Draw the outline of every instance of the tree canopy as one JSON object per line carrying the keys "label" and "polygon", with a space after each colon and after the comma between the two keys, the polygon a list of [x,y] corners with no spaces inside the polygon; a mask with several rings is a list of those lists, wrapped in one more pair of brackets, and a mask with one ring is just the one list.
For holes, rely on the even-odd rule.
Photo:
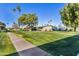
{"label": "tree canopy", "polygon": [[74,30],[75,32],[76,30],[76,29],[79,25],[79,3],[69,3],[65,5],[64,8],[62,8],[60,12],[61,16],[62,23],[66,26],[68,27],[72,27]]}
{"label": "tree canopy", "polygon": [[1,25],[5,27],[6,25],[2,22],[0,22],[0,26]]}
{"label": "tree canopy", "polygon": [[38,18],[36,14],[31,13],[29,14],[24,14],[18,18],[18,21],[20,25],[25,25],[32,26],[32,27],[37,25],[38,23]]}
{"label": "tree canopy", "polygon": [[13,12],[17,12],[15,11],[21,12],[21,8],[18,4],[18,6],[15,7],[17,8],[13,8]]}

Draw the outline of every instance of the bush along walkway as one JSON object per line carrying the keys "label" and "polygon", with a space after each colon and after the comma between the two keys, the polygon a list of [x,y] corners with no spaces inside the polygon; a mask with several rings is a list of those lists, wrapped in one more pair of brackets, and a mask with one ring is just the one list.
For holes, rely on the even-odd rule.
{"label": "bush along walkway", "polygon": [[41,49],[31,44],[30,42],[26,41],[22,38],[18,37],[14,34],[10,32],[8,33],[7,33],[11,40],[13,44],[20,56],[46,56],[51,55]]}

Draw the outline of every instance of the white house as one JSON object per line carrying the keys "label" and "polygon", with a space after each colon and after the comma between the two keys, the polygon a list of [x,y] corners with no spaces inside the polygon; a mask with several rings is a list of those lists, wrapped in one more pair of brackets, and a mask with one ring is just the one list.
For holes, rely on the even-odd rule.
{"label": "white house", "polygon": [[58,29],[62,31],[66,30],[66,26],[62,25],[58,25]]}
{"label": "white house", "polygon": [[52,25],[46,25],[48,26],[44,26],[41,30],[42,31],[52,31],[53,27]]}
{"label": "white house", "polygon": [[78,28],[77,26],[76,31],[79,32],[79,27]]}
{"label": "white house", "polygon": [[27,31],[31,31],[31,27],[26,25],[21,27],[19,27]]}

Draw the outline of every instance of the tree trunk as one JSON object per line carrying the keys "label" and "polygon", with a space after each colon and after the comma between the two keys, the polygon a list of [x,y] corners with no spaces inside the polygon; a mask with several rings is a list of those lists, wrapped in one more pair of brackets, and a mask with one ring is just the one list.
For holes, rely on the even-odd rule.
{"label": "tree trunk", "polygon": [[76,31],[76,27],[74,27],[73,31],[74,29],[74,33]]}
{"label": "tree trunk", "polygon": [[18,25],[20,29],[20,22],[18,20]]}

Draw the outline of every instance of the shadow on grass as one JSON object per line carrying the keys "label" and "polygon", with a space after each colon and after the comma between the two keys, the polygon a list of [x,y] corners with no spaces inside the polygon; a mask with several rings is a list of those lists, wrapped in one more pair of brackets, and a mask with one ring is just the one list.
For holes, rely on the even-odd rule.
{"label": "shadow on grass", "polygon": [[8,56],[19,56],[18,52],[16,52],[11,54],[5,55]]}
{"label": "shadow on grass", "polygon": [[75,36],[65,38],[54,42],[48,43],[43,45],[37,46],[40,48],[46,51],[52,55],[57,56],[61,55],[68,56],[74,56],[78,55],[79,51],[79,35],[75,35]]}

